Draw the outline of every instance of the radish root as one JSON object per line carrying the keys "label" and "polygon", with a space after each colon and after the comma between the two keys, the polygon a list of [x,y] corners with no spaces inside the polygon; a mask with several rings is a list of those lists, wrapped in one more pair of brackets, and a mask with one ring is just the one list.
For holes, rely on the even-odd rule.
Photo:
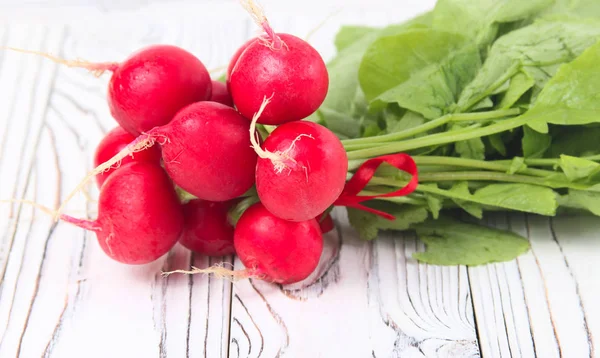
{"label": "radish root", "polygon": [[217,264],[212,266],[205,269],[201,269],[193,266],[192,265],[191,270],[175,270],[166,272],[162,272],[162,277],[167,277],[175,273],[186,274],[190,275],[197,274],[212,274],[217,277],[223,279],[227,279],[232,281],[254,277],[252,270],[245,269],[243,270],[232,270],[224,267],[224,264]]}
{"label": "radish root", "polygon": [[12,199],[8,200],[0,200],[0,203],[10,203],[25,204],[33,206],[33,207],[38,209],[51,216],[55,217],[57,214],[57,212],[45,206],[30,200]]}
{"label": "radish root", "polygon": [[56,212],[55,220],[58,220],[67,203],[80,191],[85,188],[86,184],[97,175],[113,168],[118,168],[122,159],[129,155],[132,155],[137,152],[142,151],[153,146],[157,141],[155,137],[161,138],[163,140],[158,144],[163,144],[168,142],[168,137],[160,135],[145,134],[139,136],[127,146],[109,160],[101,164],[86,175],[82,181],[78,184],[74,190],[69,193]]}
{"label": "radish root", "polygon": [[96,63],[92,63],[88,61],[80,59],[76,60],[69,60],[63,59],[48,53],[37,51],[22,49],[11,47],[4,47],[7,49],[17,52],[31,54],[35,54],[46,58],[56,63],[65,65],[72,68],[81,68],[89,70],[95,77],[100,77],[104,72],[109,71],[114,72],[118,68],[119,64],[115,62]]}
{"label": "radish root", "polygon": [[332,12],[315,27],[313,28],[309,31],[304,39],[307,42],[309,42],[309,39],[318,31],[330,20],[341,12],[343,8],[338,8],[340,9],[335,10]]}
{"label": "radish root", "polygon": [[97,223],[96,221],[84,219],[79,219],[68,215],[62,214],[45,206],[30,200],[25,200],[14,199],[10,200],[0,200],[0,203],[15,203],[31,205],[32,206],[55,218],[57,217],[62,220],[84,229],[92,231],[101,231],[101,227]]}
{"label": "radish root", "polygon": [[228,66],[224,65],[225,66],[221,66],[213,68],[208,70],[209,73],[212,74],[226,70]]}
{"label": "radish root", "polygon": [[280,37],[276,35],[269,23],[268,20],[264,14],[262,7],[252,0],[241,0],[241,3],[245,10],[249,13],[256,24],[266,33],[267,37],[271,42],[266,44],[274,50],[281,49],[282,45],[286,46],[283,42]]}
{"label": "radish root", "polygon": [[296,160],[292,157],[290,153],[294,148],[297,141],[304,137],[315,139],[311,136],[313,135],[301,134],[295,138],[287,149],[283,151],[272,152],[262,149],[258,141],[256,127],[257,122],[266,107],[270,102],[274,95],[273,93],[269,99],[265,96],[259,109],[253,116],[250,127],[250,139],[252,147],[260,158],[265,159],[269,159],[273,163],[276,173],[279,174],[285,169],[296,165]]}

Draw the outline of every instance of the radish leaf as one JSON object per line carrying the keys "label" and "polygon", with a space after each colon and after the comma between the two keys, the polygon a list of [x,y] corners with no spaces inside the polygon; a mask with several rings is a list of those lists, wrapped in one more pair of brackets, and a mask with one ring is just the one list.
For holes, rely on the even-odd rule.
{"label": "radish leaf", "polygon": [[496,262],[509,261],[528,251],[530,247],[528,240],[512,232],[497,229],[473,224],[461,222],[446,218],[441,218],[437,220],[431,220],[416,226],[417,235],[426,245],[426,251],[414,253],[413,257],[422,262],[438,265],[464,265],[473,266]]}

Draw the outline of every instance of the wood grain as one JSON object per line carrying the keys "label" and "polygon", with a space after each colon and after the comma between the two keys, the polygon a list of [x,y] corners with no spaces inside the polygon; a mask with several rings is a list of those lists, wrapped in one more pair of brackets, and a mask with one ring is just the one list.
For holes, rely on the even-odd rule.
{"label": "wood grain", "polygon": [[489,221],[496,227],[512,230],[530,239],[532,248],[530,252],[511,262],[469,269],[474,305],[482,352],[485,357],[502,357],[506,356],[525,357],[595,357],[594,347],[599,343],[594,339],[599,316],[589,312],[590,302],[600,299],[599,290],[590,282],[599,258],[596,242],[598,219],[591,217],[562,217],[550,219],[540,217],[519,215],[496,215]]}

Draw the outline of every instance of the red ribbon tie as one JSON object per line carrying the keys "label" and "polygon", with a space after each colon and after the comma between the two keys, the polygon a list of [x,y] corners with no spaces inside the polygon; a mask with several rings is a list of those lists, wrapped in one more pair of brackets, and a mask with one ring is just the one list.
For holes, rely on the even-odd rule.
{"label": "red ribbon tie", "polygon": [[[395,220],[394,216],[379,210],[374,209],[361,204],[364,200],[365,201],[380,197],[395,197],[408,195],[416,189],[418,184],[418,172],[416,164],[412,157],[402,152],[397,154],[385,155],[367,160],[359,167],[353,177],[347,183],[339,198],[334,202],[333,206],[346,206],[366,211],[380,216],[391,221]],[[403,187],[398,190],[388,193],[370,196],[360,196],[358,195],[367,185],[374,175],[378,167],[385,162],[411,175],[411,180]]]}

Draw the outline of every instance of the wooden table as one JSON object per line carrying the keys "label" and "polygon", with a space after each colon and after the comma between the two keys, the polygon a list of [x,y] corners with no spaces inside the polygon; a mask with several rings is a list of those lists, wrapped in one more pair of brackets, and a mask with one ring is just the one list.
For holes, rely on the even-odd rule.
{"label": "wooden table", "polygon": [[[326,249],[318,272],[303,284],[283,287],[253,280],[231,282],[204,276],[160,276],[161,270],[207,266],[223,261],[242,266],[231,258],[210,259],[189,253],[180,246],[154,264],[136,267],[123,266],[105,257],[93,235],[64,223],[54,224],[51,218],[25,205],[0,204],[0,357],[446,357],[591,357],[600,343],[600,290],[597,279],[600,275],[600,219],[589,217],[563,217],[554,219],[520,215],[496,215],[488,221],[492,225],[513,230],[531,239],[532,251],[511,262],[478,267],[439,267],[416,263],[410,254],[425,248],[411,234],[387,233],[374,242],[361,242],[347,223],[344,211],[336,211],[337,230],[326,236]],[[28,199],[55,208],[91,167],[93,150],[104,133],[114,126],[105,99],[108,76],[97,79],[82,70],[66,68],[36,56],[0,51],[0,198]],[[93,7],[2,10],[0,33],[0,45],[47,51],[65,58],[83,58],[95,61],[119,60],[141,46],[157,43],[176,43],[195,53],[210,69],[222,66],[244,40],[256,34],[255,27],[236,1],[204,1],[137,5],[111,11]],[[309,40],[328,59],[334,55],[333,36],[341,24],[382,25],[403,20],[434,5],[432,0],[319,3],[315,0],[298,3],[271,0],[263,2],[274,29],[304,36],[328,18]],[[87,200],[82,194],[70,203],[69,214],[94,217],[97,190],[90,184]]]}

